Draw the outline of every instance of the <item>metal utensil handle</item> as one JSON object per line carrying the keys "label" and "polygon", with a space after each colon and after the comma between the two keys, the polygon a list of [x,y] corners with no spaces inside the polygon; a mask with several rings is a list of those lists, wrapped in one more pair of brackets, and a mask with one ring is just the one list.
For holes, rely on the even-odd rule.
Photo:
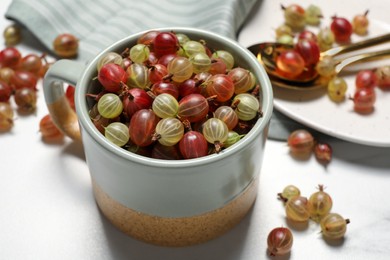
{"label": "metal utensil handle", "polygon": [[390,41],[390,33],[382,35],[376,37],[370,38],[366,40],[361,41],[346,45],[339,46],[328,50],[321,53],[321,56],[327,56],[325,55],[331,56],[335,56],[339,54],[361,49],[384,43]]}
{"label": "metal utensil handle", "polygon": [[350,57],[344,59],[340,61],[336,67],[336,73],[338,73],[344,68],[354,63],[371,60],[381,59],[383,58],[390,57],[390,49],[385,49],[387,50],[378,51],[367,53],[360,54]]}

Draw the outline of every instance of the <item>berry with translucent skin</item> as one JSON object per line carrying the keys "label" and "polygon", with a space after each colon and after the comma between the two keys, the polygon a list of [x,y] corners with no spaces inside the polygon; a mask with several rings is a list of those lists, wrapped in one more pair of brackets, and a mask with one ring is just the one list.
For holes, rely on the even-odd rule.
{"label": "berry with translucent skin", "polygon": [[239,67],[236,67],[229,71],[228,75],[232,80],[234,84],[234,93],[237,94],[244,93],[248,91],[254,87],[255,83],[252,78],[251,73],[250,71]]}
{"label": "berry with translucent skin", "polygon": [[20,62],[21,62],[22,56],[18,49],[17,49],[13,47],[8,47],[0,51],[0,67],[6,67],[10,68],[15,69],[19,66]]}
{"label": "berry with translucent skin", "polygon": [[156,96],[160,94],[165,93],[172,95],[176,99],[178,99],[179,95],[179,90],[177,85],[172,82],[167,82],[161,81],[152,85],[151,90],[153,93]]}
{"label": "berry with translucent skin", "polygon": [[357,89],[368,88],[374,88],[377,84],[377,78],[375,72],[372,70],[362,70],[360,71],[359,71],[355,78],[355,85]]}
{"label": "berry with translucent skin", "polygon": [[340,215],[336,213],[330,213],[323,217],[320,223],[322,234],[325,238],[330,239],[339,239],[343,238],[346,232],[347,228],[347,224],[350,224],[350,220],[349,219],[345,219]]}
{"label": "berry with translucent skin", "polygon": [[308,209],[312,220],[319,222],[321,218],[329,213],[331,209],[333,204],[332,199],[328,193],[324,192],[324,188],[323,185],[318,185],[319,191],[314,193],[309,197],[308,204]]}
{"label": "berry with translucent skin", "polygon": [[228,75],[222,74],[216,74],[211,77],[206,83],[206,90],[208,95],[211,96],[216,96],[215,100],[219,102],[225,102],[229,100],[233,97],[234,93],[234,83],[232,79]]}
{"label": "berry with translucent skin", "polygon": [[177,38],[175,34],[170,32],[160,32],[154,37],[153,42],[153,50],[157,57],[160,57],[164,55],[170,54],[174,54],[179,48],[179,43]]}
{"label": "berry with translucent skin", "polygon": [[317,42],[312,40],[300,40],[295,46],[295,48],[301,56],[305,62],[305,66],[314,65],[316,65],[320,58],[320,50],[319,46]]}
{"label": "berry with translucent skin", "polygon": [[176,36],[178,40],[180,45],[182,46],[183,45],[187,42],[191,40],[190,39],[186,34],[180,33],[176,33]]}
{"label": "berry with translucent skin", "polygon": [[305,62],[304,60],[298,51],[294,50],[285,50],[277,56],[276,63],[278,71],[279,72],[283,75],[290,78],[293,78],[297,76],[302,73],[305,67]]}
{"label": "berry with translucent skin", "polygon": [[42,136],[42,139],[46,142],[51,142],[63,140],[65,136],[58,128],[54,123],[49,113],[42,118],[41,119],[39,123],[39,130]]}
{"label": "berry with translucent skin", "polygon": [[25,88],[29,88],[34,90],[38,89],[37,88],[38,77],[32,73],[27,71],[15,71],[12,75],[10,79],[10,84],[15,90]]}
{"label": "berry with translucent skin", "polygon": [[292,154],[307,154],[311,153],[314,143],[314,139],[311,133],[308,131],[304,129],[297,129],[290,134],[287,140],[287,143],[289,147]]}
{"label": "berry with translucent skin", "polygon": [[106,53],[98,60],[97,65],[97,71],[100,71],[101,69],[105,64],[112,63],[119,65],[122,65],[123,61],[123,59],[121,55],[115,52],[109,52],[107,53]]}
{"label": "berry with translucent skin", "polygon": [[293,244],[293,236],[291,231],[287,228],[283,227],[279,227],[272,230],[268,235],[267,239],[267,243],[268,249],[270,256],[279,256],[287,254],[290,252]]}
{"label": "berry with translucent skin", "polygon": [[37,103],[37,96],[36,91],[30,88],[22,88],[16,90],[14,95],[14,99],[19,111],[23,113],[31,113],[35,111]]}
{"label": "berry with translucent skin", "polygon": [[327,89],[327,93],[330,99],[335,102],[340,102],[344,100],[345,98],[345,94],[347,90],[348,87],[346,82],[343,78],[337,77],[333,77],[328,83]]}
{"label": "berry with translucent skin", "polygon": [[53,47],[55,54],[62,58],[70,58],[75,57],[78,53],[78,40],[74,35],[67,33],[66,33],[58,35],[54,40],[53,43]]}
{"label": "berry with translucent skin", "polygon": [[220,58],[213,58],[212,61],[211,66],[209,70],[209,73],[213,75],[220,74],[225,74],[225,73],[227,69],[225,62]]}
{"label": "berry with translucent skin", "polygon": [[364,114],[368,114],[372,112],[373,112],[376,99],[376,95],[374,89],[370,88],[364,88],[360,89],[357,89],[352,99],[354,103],[354,110],[359,113]]}
{"label": "berry with translucent skin", "polygon": [[302,195],[299,189],[299,188],[293,185],[289,185],[285,187],[282,192],[277,194],[279,198],[285,202],[286,202],[293,197]]}
{"label": "berry with translucent skin", "polygon": [[167,117],[169,118],[164,118],[159,121],[156,126],[155,132],[153,135],[152,140],[155,141],[157,140],[160,143],[165,146],[171,146],[175,145],[180,141],[184,134],[184,128],[183,124],[179,119],[172,117]]}
{"label": "berry with translucent skin", "polygon": [[258,116],[260,108],[260,103],[258,99],[254,95],[247,93],[242,93],[235,96],[232,102],[232,104],[239,119],[245,121],[249,121],[255,118]]}
{"label": "berry with translucent skin", "polygon": [[163,80],[164,77],[168,75],[168,72],[167,67],[161,64],[155,64],[149,68],[149,79],[152,84],[157,83]]}
{"label": "berry with translucent skin", "polygon": [[316,34],[311,31],[307,30],[305,30],[301,32],[298,35],[298,41],[303,40],[311,40],[317,42],[318,39],[317,38]]}
{"label": "berry with translucent skin", "polygon": [[352,24],[345,18],[341,17],[334,16],[333,18],[332,16],[332,20],[330,28],[334,34],[336,42],[341,43],[345,43],[350,42],[350,38],[353,32]]}
{"label": "berry with translucent skin", "polygon": [[208,145],[207,141],[203,135],[199,132],[190,130],[190,131],[186,132],[180,141],[179,144],[180,151],[183,157],[183,158],[188,159],[197,158],[205,156],[208,154]]}
{"label": "berry with translucent skin", "polygon": [[5,41],[5,45],[8,46],[13,46],[17,44],[21,41],[22,37],[20,27],[14,24],[11,24],[5,28],[3,32],[3,36]]}
{"label": "berry with translucent skin", "polygon": [[92,116],[90,116],[91,120],[98,131],[104,135],[105,130],[103,129],[107,126],[114,120],[110,119],[104,117],[99,114],[96,115]]}
{"label": "berry with translucent skin", "polygon": [[361,36],[362,36],[366,35],[368,31],[369,21],[367,17],[369,11],[368,10],[363,14],[359,14],[355,16],[354,17],[352,21],[353,32]]}
{"label": "berry with translucent skin", "polygon": [[390,66],[388,65],[386,66],[382,66],[376,69],[375,72],[377,79],[377,85],[382,88],[390,88]]}
{"label": "berry with translucent skin", "polygon": [[180,84],[178,88],[179,90],[179,95],[182,97],[184,97],[191,94],[200,94],[201,92],[202,84],[205,82],[202,80],[197,80],[193,78],[189,78],[191,79],[186,80]]}
{"label": "berry with translucent skin", "polygon": [[13,91],[10,85],[5,82],[1,80],[0,81],[0,102],[8,102],[11,96]]}
{"label": "berry with translucent skin", "polygon": [[315,156],[318,161],[324,164],[328,164],[331,161],[332,157],[332,147],[329,145],[330,144],[317,142],[314,146],[313,151]]}
{"label": "berry with translucent skin", "polygon": [[130,121],[129,128],[129,132],[131,141],[138,146],[143,147],[147,146],[153,143],[152,139],[155,132],[156,126],[160,119],[158,118],[152,110],[148,109],[141,109],[135,113],[132,117]]}
{"label": "berry with translucent skin", "polygon": [[169,62],[167,67],[169,74],[170,74],[173,81],[180,83],[192,77],[193,71],[193,66],[191,62],[188,58],[182,57],[175,57]]}
{"label": "berry with translucent skin", "polygon": [[284,35],[288,35],[292,36],[293,35],[293,31],[292,31],[291,27],[285,24],[281,24],[283,25],[278,26],[275,31],[276,36],[276,40],[277,39],[282,36]]}
{"label": "berry with translucent skin", "polygon": [[19,70],[28,71],[35,74],[38,74],[41,69],[43,65],[42,61],[42,57],[39,56],[35,54],[28,54],[21,59],[20,66]]}
{"label": "berry with translucent skin", "polygon": [[174,117],[177,115],[179,108],[179,104],[177,100],[172,95],[165,93],[164,93],[155,97],[155,98],[152,104],[152,109],[153,111],[158,117],[163,118]]}
{"label": "berry with translucent skin", "polygon": [[176,54],[170,54],[164,55],[158,59],[157,64],[160,64],[165,66],[166,67],[167,67],[170,61],[179,56],[175,53]]}
{"label": "berry with translucent skin", "polygon": [[286,35],[283,35],[277,38],[277,42],[283,44],[293,45],[294,43],[294,37],[290,35],[284,34]]}
{"label": "berry with translucent skin", "polygon": [[148,46],[144,44],[136,44],[130,48],[130,51],[129,56],[132,61],[136,63],[142,63],[148,59],[150,52],[150,50]]}
{"label": "berry with translucent skin", "polygon": [[227,138],[223,144],[224,147],[227,148],[233,145],[239,141],[240,141],[243,136],[245,136],[246,135],[241,135],[234,131],[230,130],[228,133],[228,137]]}
{"label": "berry with translucent skin", "polygon": [[201,120],[201,119],[205,118],[209,111],[209,107],[208,100],[203,96],[199,94],[191,94],[182,98],[179,103],[178,112],[178,117],[182,120],[187,120],[192,123],[192,122],[196,122]]}
{"label": "berry with translucent skin", "polygon": [[301,6],[297,4],[292,4],[286,7],[282,6],[281,6],[284,12],[285,23],[294,29],[299,29],[304,27],[305,25],[305,9]]}
{"label": "berry with translucent skin", "polygon": [[184,52],[186,56],[186,57],[190,57],[195,54],[198,53],[206,53],[206,52],[205,48],[203,44],[197,41],[191,40],[184,43],[183,48]]}
{"label": "berry with translucent skin", "polygon": [[229,52],[225,50],[217,50],[212,54],[211,58],[219,58],[225,63],[226,67],[227,70],[231,70],[234,66],[235,62],[233,55]]}
{"label": "berry with translucent skin", "polygon": [[211,66],[211,60],[209,56],[205,53],[196,53],[189,57],[190,62],[192,63],[193,71],[193,72],[197,74],[203,72],[208,72]]}
{"label": "berry with translucent skin", "polygon": [[239,120],[237,114],[232,107],[228,106],[219,106],[214,113],[214,117],[215,117],[225,122],[225,123],[230,131],[231,130],[237,126]]}
{"label": "berry with translucent skin", "polygon": [[153,99],[149,96],[145,90],[137,88],[132,88],[127,91],[123,96],[123,110],[124,112],[127,116],[129,119],[138,110],[150,108],[153,102]]}
{"label": "berry with translucent skin", "polygon": [[118,95],[110,93],[105,93],[99,100],[97,104],[97,108],[100,115],[106,118],[115,118],[119,116],[122,113],[123,109],[123,105],[121,100]]}
{"label": "berry with translucent skin", "polygon": [[300,196],[295,196],[290,198],[287,202],[285,207],[286,215],[287,218],[292,221],[299,222],[306,222],[310,218],[310,214],[308,208],[308,202],[307,198]]}
{"label": "berry with translucent skin", "polygon": [[128,75],[127,81],[127,85],[130,87],[135,88],[139,88],[144,89],[149,88],[151,84],[149,76],[149,70],[145,65],[137,63],[133,63],[128,67],[126,71]]}
{"label": "berry with translucent skin", "polygon": [[320,29],[317,35],[317,40],[321,51],[325,51],[331,48],[332,48],[333,45],[335,41],[335,36],[333,32],[329,27],[325,27]]}
{"label": "berry with translucent skin", "polygon": [[209,118],[203,125],[202,133],[207,141],[215,146],[216,153],[218,153],[221,151],[223,144],[226,140],[227,139],[229,130],[225,123],[221,120],[216,118]]}
{"label": "berry with translucent skin", "polygon": [[323,56],[320,61],[317,63],[315,68],[317,72],[320,76],[327,77],[331,77],[335,75],[336,73],[336,69],[335,71],[336,65],[336,61],[330,56]]}
{"label": "berry with translucent skin", "polygon": [[315,26],[320,24],[322,16],[322,13],[321,8],[315,5],[311,4],[306,8],[305,13],[305,20],[307,24],[311,25],[315,25]]}
{"label": "berry with translucent skin", "polygon": [[98,73],[98,79],[99,81],[108,92],[117,92],[119,91],[121,87],[121,83],[126,83],[128,76],[126,72],[120,65],[113,63],[108,63],[104,65],[103,65]]}
{"label": "berry with translucent skin", "polygon": [[14,74],[14,70],[10,68],[6,67],[2,67],[4,68],[0,68],[0,80],[4,81],[5,83],[9,84],[12,76]]}
{"label": "berry with translucent skin", "polygon": [[14,119],[14,114],[13,110],[11,106],[8,102],[0,102],[0,133],[10,131],[10,130],[13,126]]}
{"label": "berry with translucent skin", "polygon": [[155,38],[160,32],[156,30],[151,30],[146,32],[137,39],[137,43],[140,44],[148,45],[152,45]]}
{"label": "berry with translucent skin", "polygon": [[112,122],[114,123],[110,123],[105,129],[104,134],[107,139],[111,142],[120,147],[125,145],[129,140],[130,139],[129,134],[128,126],[120,122]]}

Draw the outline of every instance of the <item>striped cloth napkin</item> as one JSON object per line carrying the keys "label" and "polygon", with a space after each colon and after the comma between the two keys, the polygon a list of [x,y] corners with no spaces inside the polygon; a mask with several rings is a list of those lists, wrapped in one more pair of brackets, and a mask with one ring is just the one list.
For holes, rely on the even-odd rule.
{"label": "striped cloth napkin", "polygon": [[[13,0],[6,13],[6,17],[20,23],[36,36],[48,49],[52,51],[52,43],[56,36],[62,33],[71,33],[79,39],[79,51],[78,60],[87,62],[100,52],[113,43],[131,34],[153,28],[177,26],[204,29],[235,39],[240,28],[252,9],[259,0],[151,0],[117,0],[113,1],[101,0]],[[291,131],[303,127],[275,110],[270,125],[269,137],[278,140],[286,140]]]}
{"label": "striped cloth napkin", "polygon": [[13,0],[6,13],[6,17],[22,24],[38,38],[48,49],[52,50],[52,43],[56,36],[62,33],[71,33],[79,39],[79,53],[77,60],[88,61],[101,51],[113,43],[131,34],[148,29],[173,26],[192,27],[208,30],[235,39],[237,32],[257,0],[174,0],[117,0],[113,1],[101,0]]}

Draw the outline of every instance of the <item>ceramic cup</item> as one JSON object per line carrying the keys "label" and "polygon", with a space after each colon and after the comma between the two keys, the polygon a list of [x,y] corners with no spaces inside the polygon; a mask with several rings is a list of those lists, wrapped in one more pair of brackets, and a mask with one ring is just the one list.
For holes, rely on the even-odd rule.
{"label": "ceramic cup", "polygon": [[[114,226],[132,237],[154,244],[169,246],[183,246],[201,243],[221,235],[237,224],[248,212],[256,199],[258,178],[260,172],[269,123],[273,108],[272,104],[273,98],[271,84],[265,71],[250,52],[235,41],[211,32],[190,28],[159,28],[158,31],[172,31],[185,34],[195,40],[204,39],[212,49],[221,49],[231,52],[235,59],[235,65],[250,70],[255,76],[260,87],[260,100],[262,115],[248,134],[237,143],[219,153],[195,159],[181,160],[163,160],[146,157],[132,153],[111,143],[96,129],[89,116],[89,110],[92,105],[86,97],[87,93],[94,92],[95,85],[92,80],[97,76],[96,65],[101,56],[110,51],[122,52],[126,47],[134,45],[136,41],[144,32],[137,33],[115,43],[99,54],[87,65],[69,60],[58,60],[48,71],[44,80],[44,96],[50,113],[56,125],[65,133],[73,139],[81,139],[91,177],[94,196],[101,211]],[[64,95],[63,81],[75,85],[75,100],[76,114],[70,107]]]}

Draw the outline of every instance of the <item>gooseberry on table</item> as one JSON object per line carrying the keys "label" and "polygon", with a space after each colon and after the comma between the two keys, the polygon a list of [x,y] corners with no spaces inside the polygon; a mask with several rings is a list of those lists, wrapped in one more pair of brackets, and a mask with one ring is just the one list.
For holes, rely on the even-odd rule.
{"label": "gooseberry on table", "polygon": [[314,139],[311,133],[308,131],[304,129],[298,129],[290,133],[290,134],[287,140],[288,145],[292,154],[306,154],[311,153],[314,143]]}
{"label": "gooseberry on table", "polygon": [[304,222],[308,221],[310,217],[310,213],[308,207],[308,201],[306,197],[300,196],[293,196],[286,202],[285,209],[287,219],[297,222]]}
{"label": "gooseberry on table", "polygon": [[318,187],[319,191],[312,194],[311,195],[308,200],[308,210],[310,214],[311,219],[315,221],[319,222],[321,218],[329,213],[332,207],[333,203],[332,199],[329,194],[324,191],[324,187],[323,185],[319,185]]}
{"label": "gooseberry on table", "polygon": [[323,217],[320,223],[322,234],[325,238],[330,239],[339,239],[343,238],[347,230],[347,226],[350,222],[350,220],[348,219],[344,219],[340,214],[334,213],[330,213]]}
{"label": "gooseberry on table", "polygon": [[9,102],[0,102],[0,133],[10,131],[14,124],[14,112]]}
{"label": "gooseberry on table", "polygon": [[293,237],[292,233],[288,228],[284,227],[277,227],[279,228],[274,228],[268,235],[267,239],[267,243],[268,249],[270,256],[277,256],[284,255],[290,252],[293,244]]}
{"label": "gooseberry on table", "polygon": [[48,114],[41,118],[41,119],[39,123],[39,130],[42,136],[42,139],[46,142],[51,142],[58,141],[62,140],[65,136],[58,128],[53,122],[50,114]]}
{"label": "gooseberry on table", "polygon": [[53,47],[55,54],[62,58],[72,58],[78,55],[78,39],[73,35],[69,33],[64,33],[59,35],[54,39],[53,43]]}
{"label": "gooseberry on table", "polygon": [[284,200],[282,201],[286,202],[293,197],[302,195],[301,194],[300,189],[294,185],[287,185],[282,191],[282,192],[277,194],[279,199]]}

